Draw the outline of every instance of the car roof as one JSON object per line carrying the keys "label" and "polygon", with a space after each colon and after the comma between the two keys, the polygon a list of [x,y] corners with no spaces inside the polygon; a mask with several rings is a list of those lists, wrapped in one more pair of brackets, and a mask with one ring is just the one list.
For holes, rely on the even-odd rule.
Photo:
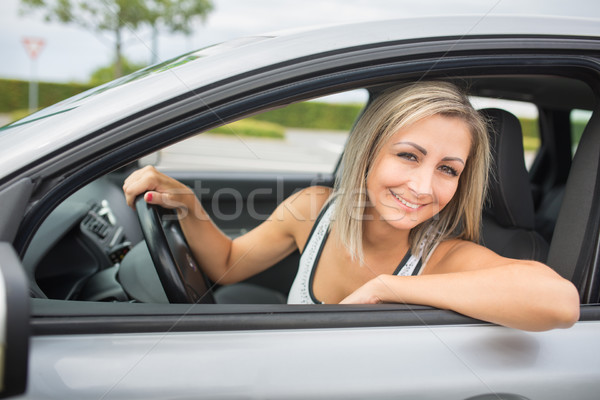
{"label": "car roof", "polygon": [[81,94],[40,111],[12,125],[0,130],[0,145],[5,151],[0,161],[0,170],[6,175],[26,166],[31,160],[36,160],[88,135],[138,112],[206,85],[234,76],[292,60],[342,49],[427,38],[441,38],[459,41],[467,37],[496,35],[557,36],[599,38],[599,19],[590,19],[566,17],[527,17],[505,16],[469,15],[467,16],[416,18],[333,26],[264,35],[239,39],[208,47],[142,70]]}

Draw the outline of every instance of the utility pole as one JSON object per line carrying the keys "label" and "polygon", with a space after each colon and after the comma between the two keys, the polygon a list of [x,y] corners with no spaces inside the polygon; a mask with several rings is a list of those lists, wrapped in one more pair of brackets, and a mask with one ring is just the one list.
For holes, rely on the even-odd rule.
{"label": "utility pole", "polygon": [[28,54],[31,60],[31,75],[29,83],[29,108],[30,112],[36,111],[38,107],[38,92],[37,69],[37,58],[45,43],[44,39],[31,37],[23,37],[23,43]]}

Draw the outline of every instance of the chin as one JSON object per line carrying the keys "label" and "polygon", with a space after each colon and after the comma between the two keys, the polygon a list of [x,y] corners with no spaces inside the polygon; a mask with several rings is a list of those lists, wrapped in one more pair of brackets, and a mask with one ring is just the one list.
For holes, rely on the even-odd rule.
{"label": "chin", "polygon": [[406,229],[411,229],[417,226],[428,219],[419,218],[419,216],[407,213],[403,214],[400,212],[397,214],[389,215],[382,216],[382,220],[386,221],[390,225],[395,228],[403,230]]}

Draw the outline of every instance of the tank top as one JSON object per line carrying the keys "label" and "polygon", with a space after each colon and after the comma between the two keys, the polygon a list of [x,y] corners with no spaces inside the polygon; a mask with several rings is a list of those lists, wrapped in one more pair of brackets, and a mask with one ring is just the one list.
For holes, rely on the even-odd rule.
{"label": "tank top", "polygon": [[[299,268],[290,290],[287,303],[290,304],[324,304],[316,298],[312,290],[314,275],[320,256],[330,231],[331,217],[336,204],[332,201],[327,203],[323,208],[313,226],[302,254],[299,263]],[[414,256],[409,249],[393,274],[400,276],[418,275],[422,269],[421,254]]]}

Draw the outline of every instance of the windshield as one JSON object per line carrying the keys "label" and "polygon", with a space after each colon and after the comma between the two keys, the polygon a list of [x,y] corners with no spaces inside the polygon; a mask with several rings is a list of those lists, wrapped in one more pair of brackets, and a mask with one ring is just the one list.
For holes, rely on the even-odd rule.
{"label": "windshield", "polygon": [[155,65],[150,66],[92,89],[88,90],[70,98],[32,114],[11,124],[0,128],[0,133],[10,128],[20,126],[35,121],[72,110],[80,105],[83,101],[106,91],[143,78],[165,72],[198,59],[221,54],[229,50],[241,47],[248,44],[258,42],[267,39],[272,38],[272,36],[253,36],[233,40],[205,47],[179,56]]}

